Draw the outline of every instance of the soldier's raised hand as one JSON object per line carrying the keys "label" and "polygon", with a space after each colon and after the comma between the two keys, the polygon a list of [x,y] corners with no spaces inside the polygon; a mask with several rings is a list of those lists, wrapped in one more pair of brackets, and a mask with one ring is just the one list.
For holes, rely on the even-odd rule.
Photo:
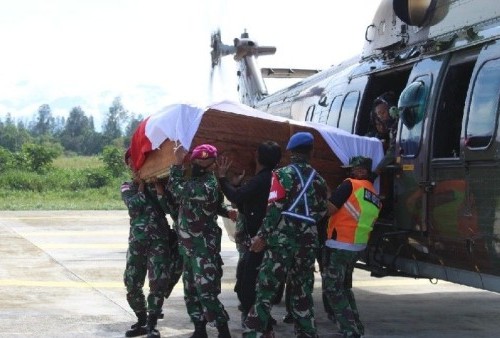
{"label": "soldier's raised hand", "polygon": [[183,146],[179,144],[179,145],[173,148],[174,152],[175,160],[175,164],[177,165],[181,165],[183,162],[185,157],[188,152],[187,151]]}
{"label": "soldier's raised hand", "polygon": [[225,156],[221,156],[217,158],[217,175],[220,179],[221,178],[226,176],[230,166],[231,166],[232,162]]}

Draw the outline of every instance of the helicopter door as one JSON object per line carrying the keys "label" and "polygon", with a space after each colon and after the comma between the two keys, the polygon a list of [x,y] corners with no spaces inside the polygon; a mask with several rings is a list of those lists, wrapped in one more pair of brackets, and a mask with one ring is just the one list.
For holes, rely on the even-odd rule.
{"label": "helicopter door", "polygon": [[415,64],[411,72],[407,86],[400,95],[398,106],[400,114],[399,120],[398,141],[399,157],[397,153],[396,161],[401,169],[395,174],[394,185],[394,218],[398,228],[410,230],[427,231],[427,208],[428,194],[432,188],[428,178],[429,146],[429,133],[427,132],[430,114],[434,108],[430,99],[435,91],[436,84],[448,56],[441,56],[422,60]]}
{"label": "helicopter door", "polygon": [[500,222],[499,217],[500,185],[498,179],[500,175],[500,133],[499,129],[500,91],[500,41],[498,40],[483,47],[475,65],[464,111],[464,119],[461,145],[465,162],[465,177],[469,188],[468,195],[469,217],[461,219],[468,222],[465,229],[467,236],[464,243],[475,264],[477,271],[481,272],[481,279],[484,284],[492,283],[487,275],[500,275]]}
{"label": "helicopter door", "polygon": [[[466,244],[468,237],[472,235],[475,214],[472,208],[468,185],[465,179],[464,157],[460,150],[460,141],[461,137],[465,103],[472,74],[480,49],[475,48],[467,50],[460,51],[453,54],[447,67],[440,86],[440,93],[434,111],[432,132],[430,133],[432,146],[429,174],[428,215],[428,236],[429,244],[434,250],[434,258],[447,267],[459,268],[468,271],[474,271],[474,263],[467,251]],[[478,278],[477,274],[473,273],[467,278]]]}

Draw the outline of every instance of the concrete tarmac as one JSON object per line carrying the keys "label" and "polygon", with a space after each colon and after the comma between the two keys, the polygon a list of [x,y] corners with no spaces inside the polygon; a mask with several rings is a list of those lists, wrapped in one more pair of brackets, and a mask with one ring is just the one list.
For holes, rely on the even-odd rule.
{"label": "concrete tarmac", "polygon": [[[124,337],[124,333],[136,319],[127,303],[122,279],[125,261],[129,225],[127,211],[26,211],[20,212],[0,211],[0,337]],[[353,288],[356,297],[361,317],[366,329],[365,337],[497,337],[500,312],[500,295],[498,294],[440,281],[434,284],[427,280],[387,277],[380,279],[373,278],[365,271],[355,270]],[[237,298],[233,291],[237,253],[235,246],[224,233],[222,255],[225,264],[221,299],[231,317],[230,326],[233,337],[241,337],[240,318]],[[165,319],[159,321],[158,329],[163,337],[189,337],[193,329],[185,309],[181,281],[164,305]],[[337,329],[326,317],[322,307],[320,274],[316,273],[314,296],[319,337],[330,337]],[[274,306],[272,313],[279,323],[275,328],[276,337],[293,337],[293,326],[280,321],[285,312],[284,304]],[[209,337],[217,337],[216,328],[209,328]]]}

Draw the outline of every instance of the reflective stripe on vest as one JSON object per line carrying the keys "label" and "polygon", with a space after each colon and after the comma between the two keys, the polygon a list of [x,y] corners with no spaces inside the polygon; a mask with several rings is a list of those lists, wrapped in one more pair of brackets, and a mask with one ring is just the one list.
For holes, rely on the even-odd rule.
{"label": "reflective stripe on vest", "polygon": [[[299,170],[295,165],[290,165],[296,172],[298,176],[303,187],[291,205],[287,210],[282,212],[282,214],[291,218],[294,218],[311,223],[315,223],[316,221],[315,219],[309,216],[309,209],[307,199],[306,192],[313,180],[316,173],[317,172],[313,169],[305,184],[302,176]],[[293,211],[299,202],[303,202],[305,215],[297,213]]]}
{"label": "reflective stripe on vest", "polygon": [[335,214],[330,217],[327,230],[327,239],[332,239],[333,232],[336,231],[336,240],[340,242],[355,244],[367,244],[374,223],[378,216],[381,207],[381,203],[379,197],[376,193],[372,183],[366,180],[347,179],[352,182],[352,192],[348,199]]}

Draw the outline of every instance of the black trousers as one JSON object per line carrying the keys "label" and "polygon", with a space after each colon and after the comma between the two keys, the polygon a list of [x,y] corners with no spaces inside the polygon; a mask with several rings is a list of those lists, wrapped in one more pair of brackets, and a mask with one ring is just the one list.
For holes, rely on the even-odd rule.
{"label": "black trousers", "polygon": [[250,251],[244,252],[244,254],[238,265],[237,269],[235,291],[241,304],[244,313],[247,314],[255,301],[256,295],[256,282],[259,268],[263,258],[264,251],[257,253]]}

